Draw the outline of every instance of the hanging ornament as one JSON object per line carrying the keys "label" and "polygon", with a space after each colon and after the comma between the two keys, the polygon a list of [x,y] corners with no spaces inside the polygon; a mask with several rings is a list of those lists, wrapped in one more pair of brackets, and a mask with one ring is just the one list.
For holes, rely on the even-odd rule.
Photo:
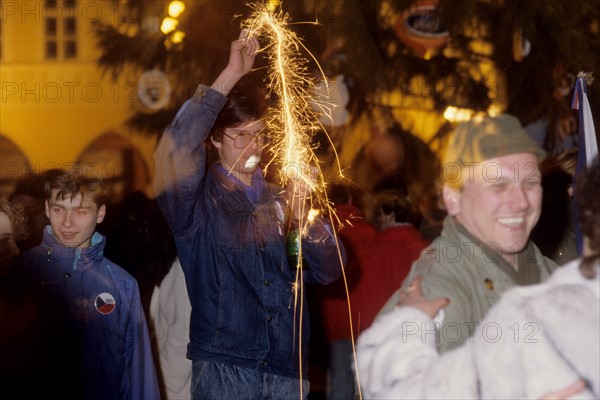
{"label": "hanging ornament", "polygon": [[320,114],[319,121],[325,126],[339,127],[345,124],[349,119],[350,115],[346,107],[349,102],[349,92],[346,84],[345,84],[343,75],[338,75],[331,81],[329,81],[327,86],[323,80],[314,87],[314,96],[315,101],[312,104],[312,109],[316,112]]}
{"label": "hanging ornament", "polygon": [[394,28],[397,36],[399,40],[412,49],[421,57],[428,57],[431,51],[435,50],[446,44],[450,37],[448,31],[441,25],[438,4],[438,0],[420,0],[414,2],[409,8],[397,16]]}
{"label": "hanging ornament", "polygon": [[152,69],[154,70],[145,71],[141,76],[138,82],[138,95],[142,104],[148,109],[153,112],[157,111],[165,107],[169,102],[171,95],[171,86],[166,75],[161,71],[157,69]]}
{"label": "hanging ornament", "polygon": [[513,36],[513,57],[515,61],[520,62],[526,57],[528,56],[531,50],[531,42],[523,37],[522,29],[515,29]]}

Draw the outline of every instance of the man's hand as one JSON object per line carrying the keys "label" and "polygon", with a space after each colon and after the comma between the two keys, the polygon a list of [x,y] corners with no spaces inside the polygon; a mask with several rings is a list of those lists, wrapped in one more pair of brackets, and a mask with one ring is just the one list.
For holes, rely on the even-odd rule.
{"label": "man's hand", "polygon": [[305,164],[290,164],[285,169],[285,174],[291,180],[287,187],[285,196],[291,212],[292,219],[299,223],[306,217],[310,209],[310,205],[308,201],[311,198],[311,194],[315,187],[319,172],[316,167]]}
{"label": "man's hand", "polygon": [[579,380],[574,383],[562,389],[552,392],[546,394],[539,400],[563,400],[568,399],[577,394],[581,392],[585,387],[585,383],[583,380]]}
{"label": "man's hand", "polygon": [[258,40],[253,36],[248,36],[248,31],[244,29],[240,33],[240,37],[231,43],[229,63],[226,68],[230,70],[233,74],[239,75],[240,77],[250,72],[253,66],[256,54],[260,46]]}
{"label": "man's hand", "polygon": [[231,43],[229,60],[227,65],[212,85],[213,88],[227,95],[239,80],[242,77],[251,71],[253,66],[256,55],[261,46],[255,36],[248,36],[248,31],[244,29],[241,32],[239,38]]}
{"label": "man's hand", "polygon": [[431,300],[424,299],[421,289],[422,276],[417,276],[409,285],[409,286],[401,290],[400,295],[400,299],[397,305],[398,307],[409,306],[417,308],[432,318],[434,318],[441,309],[449,304],[449,299],[445,298],[439,298]]}

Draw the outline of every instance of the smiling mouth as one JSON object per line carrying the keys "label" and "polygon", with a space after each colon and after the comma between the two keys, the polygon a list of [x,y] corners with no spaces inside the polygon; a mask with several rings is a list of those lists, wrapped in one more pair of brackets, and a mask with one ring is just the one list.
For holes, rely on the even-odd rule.
{"label": "smiling mouth", "polygon": [[498,218],[497,221],[502,225],[509,227],[517,227],[523,224],[525,218],[521,217],[507,217],[505,218]]}

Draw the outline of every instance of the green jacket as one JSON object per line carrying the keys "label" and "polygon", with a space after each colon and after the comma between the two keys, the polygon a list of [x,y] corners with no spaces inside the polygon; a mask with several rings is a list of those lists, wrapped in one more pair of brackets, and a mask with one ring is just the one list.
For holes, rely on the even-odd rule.
{"label": "green jacket", "polygon": [[[444,222],[442,233],[421,254],[420,258],[412,264],[411,271],[403,283],[403,288],[409,285],[415,277],[423,275],[422,288],[425,298],[447,297],[451,301],[436,318],[436,332],[417,332],[422,335],[437,335],[438,350],[442,353],[457,347],[464,343],[474,333],[475,328],[504,292],[513,286],[535,284],[545,281],[557,267],[556,263],[542,255],[539,249],[531,241],[518,257],[518,271],[502,258],[494,244],[483,245],[476,239],[453,217],[447,216]],[[478,334],[485,335],[483,339],[492,341],[499,339],[498,335],[515,333],[503,332],[492,322],[488,322]],[[392,296],[380,312],[385,314],[398,303],[400,288]],[[413,334],[422,328],[418,326],[405,327]],[[516,325],[514,329],[523,329]]]}

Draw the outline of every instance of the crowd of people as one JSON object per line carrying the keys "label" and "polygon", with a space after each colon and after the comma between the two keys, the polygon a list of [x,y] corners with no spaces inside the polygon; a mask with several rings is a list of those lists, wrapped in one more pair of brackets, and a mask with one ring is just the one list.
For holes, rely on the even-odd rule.
{"label": "crowd of people", "polygon": [[[577,148],[549,157],[513,116],[505,114],[460,123],[453,131],[441,162],[439,195],[443,206],[426,214],[400,172],[383,178],[369,194],[348,185],[330,185],[328,194],[338,220],[321,215],[308,219],[312,189],[299,179],[282,188],[267,180],[262,167],[269,140],[265,95],[248,76],[261,45],[244,31],[231,44],[228,63],[210,87],[200,84],[163,133],[155,152],[154,199],[135,191],[117,205],[110,204],[103,181],[75,167],[25,177],[9,201],[0,198],[0,323],[0,383],[5,391],[27,397],[51,396],[92,399],[311,399],[310,366],[315,339],[326,344],[326,399],[433,398],[600,398],[600,212],[594,190],[600,185],[600,161],[597,156],[580,175],[575,175]],[[585,252],[577,254],[573,229],[578,223],[585,236]],[[302,264],[289,255],[289,238],[297,234]]]}

